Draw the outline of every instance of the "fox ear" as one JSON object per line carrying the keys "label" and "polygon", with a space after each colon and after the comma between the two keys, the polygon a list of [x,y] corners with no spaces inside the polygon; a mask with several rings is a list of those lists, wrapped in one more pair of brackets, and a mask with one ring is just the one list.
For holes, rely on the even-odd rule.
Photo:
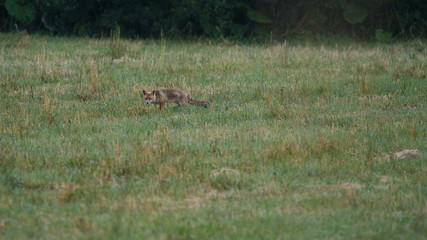
{"label": "fox ear", "polygon": [[144,90],[142,90],[143,95],[146,95],[147,92]]}

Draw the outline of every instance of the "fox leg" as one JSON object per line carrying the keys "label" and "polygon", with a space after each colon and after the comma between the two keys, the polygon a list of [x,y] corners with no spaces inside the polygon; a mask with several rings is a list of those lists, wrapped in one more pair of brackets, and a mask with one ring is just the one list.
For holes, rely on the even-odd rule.
{"label": "fox leg", "polygon": [[164,102],[160,102],[159,106],[160,108],[161,111],[162,109],[162,107],[166,104]]}
{"label": "fox leg", "polygon": [[187,107],[188,105],[188,103],[184,100],[180,101],[178,101],[176,102],[179,107],[183,106]]}
{"label": "fox leg", "polygon": [[186,99],[183,99],[181,104],[186,107],[188,107],[189,106]]}

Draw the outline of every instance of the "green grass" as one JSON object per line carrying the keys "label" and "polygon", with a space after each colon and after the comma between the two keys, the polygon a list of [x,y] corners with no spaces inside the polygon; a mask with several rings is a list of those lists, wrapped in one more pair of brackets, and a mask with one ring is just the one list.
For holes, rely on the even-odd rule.
{"label": "green grass", "polygon": [[[329,39],[323,43],[247,44],[229,42],[148,40],[142,41],[121,40],[121,47],[126,50],[123,58],[112,60],[113,45],[107,40],[0,34],[0,239],[78,239],[85,238],[106,239],[246,239],[425,239],[427,235],[427,188],[426,139],[427,48],[424,40],[390,44],[362,43]],[[212,108],[189,107],[177,108],[171,103],[160,112],[158,106],[146,105],[139,94],[143,89],[150,90],[163,87],[174,87],[189,92],[194,98],[209,101]],[[418,149],[422,155],[414,158],[385,160],[384,156],[405,149]]]}

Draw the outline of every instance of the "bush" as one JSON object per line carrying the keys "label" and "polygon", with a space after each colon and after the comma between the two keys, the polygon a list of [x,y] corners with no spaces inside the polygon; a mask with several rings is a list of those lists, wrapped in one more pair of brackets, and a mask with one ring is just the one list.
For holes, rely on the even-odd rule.
{"label": "bush", "polygon": [[345,34],[361,38],[404,37],[426,37],[427,21],[427,5],[421,0],[381,0],[377,1],[363,0],[328,0],[324,1],[306,0],[285,0],[281,1],[269,0],[209,0],[205,1],[191,0],[149,0],[145,1],[129,0],[110,0],[102,1],[90,0],[86,1],[80,0],[67,1],[49,0],[40,1],[32,0],[0,0],[0,30],[5,31],[15,30],[16,26],[21,29],[26,29],[30,32],[38,31],[52,34],[100,37],[109,35],[110,31],[116,26],[120,26],[122,35],[126,37],[183,37],[206,36],[212,38],[241,38],[259,35],[268,36],[272,33],[288,36],[295,36],[305,33],[310,34]]}

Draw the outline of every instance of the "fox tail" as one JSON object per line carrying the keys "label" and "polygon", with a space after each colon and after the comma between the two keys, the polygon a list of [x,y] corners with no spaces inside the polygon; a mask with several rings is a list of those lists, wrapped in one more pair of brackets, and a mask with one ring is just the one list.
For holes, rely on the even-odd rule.
{"label": "fox tail", "polygon": [[193,105],[202,106],[206,108],[209,108],[210,106],[210,104],[206,101],[201,101],[194,99],[193,98],[189,96],[188,98],[188,102]]}

